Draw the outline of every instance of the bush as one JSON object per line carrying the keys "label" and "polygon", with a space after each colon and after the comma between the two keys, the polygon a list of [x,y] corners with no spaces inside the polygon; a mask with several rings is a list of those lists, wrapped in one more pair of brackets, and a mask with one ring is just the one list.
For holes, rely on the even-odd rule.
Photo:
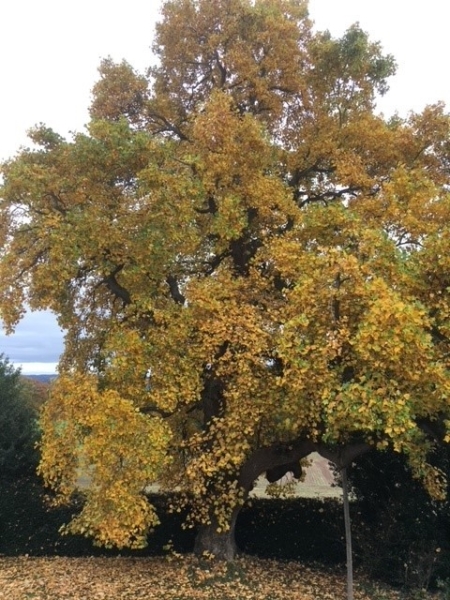
{"label": "bush", "polygon": [[281,560],[297,560],[306,563],[318,562],[330,565],[345,562],[344,527],[342,501],[333,499],[292,498],[288,499],[258,499],[251,500],[251,504],[243,508],[238,518],[236,533],[236,539],[239,549],[248,554],[264,558],[271,558]]}
{"label": "bush", "polygon": [[[369,576],[381,579],[391,584],[412,588],[426,589],[430,586],[435,586],[438,579],[446,579],[450,570],[450,501],[440,502],[431,499],[419,481],[413,479],[403,456],[392,452],[374,452],[360,458],[348,473],[356,501],[353,506],[353,536],[355,556],[361,561]],[[439,447],[432,458],[434,463],[449,474],[450,454],[448,447]]]}
{"label": "bush", "polygon": [[27,476],[36,469],[38,458],[36,447],[38,436],[37,412],[32,403],[32,391],[26,380],[21,377],[20,369],[15,369],[4,356],[0,354],[0,479],[4,480],[18,477]]}
{"label": "bush", "polygon": [[49,507],[48,491],[44,489],[41,480],[35,475],[4,482],[0,502],[0,555],[17,556],[26,554],[32,556],[149,556],[166,554],[168,548],[177,553],[192,552],[194,543],[194,532],[181,530],[183,515],[171,514],[167,512],[167,497],[160,495],[151,496],[151,500],[156,505],[161,522],[149,539],[149,547],[142,550],[118,549],[106,549],[94,546],[92,540],[80,535],[61,535],[60,528],[65,524],[80,510],[81,504],[77,500],[68,506]]}
{"label": "bush", "polygon": [[[0,554],[11,556],[27,554],[34,556],[45,555],[73,556],[112,555],[146,556],[193,552],[195,530],[182,528],[186,514],[171,513],[167,507],[175,501],[172,495],[154,494],[149,499],[155,504],[161,523],[149,537],[149,547],[142,550],[107,550],[93,546],[92,540],[79,536],[70,535],[62,536],[58,531],[80,508],[76,505],[49,509],[45,499],[46,493],[36,476],[7,482],[0,497]],[[237,541],[240,551],[252,556],[282,560],[297,560],[306,563],[318,562],[330,566],[345,563],[345,547],[343,543],[342,503],[331,499],[322,500],[297,498],[288,500],[280,499],[256,499],[242,510],[237,523]]]}

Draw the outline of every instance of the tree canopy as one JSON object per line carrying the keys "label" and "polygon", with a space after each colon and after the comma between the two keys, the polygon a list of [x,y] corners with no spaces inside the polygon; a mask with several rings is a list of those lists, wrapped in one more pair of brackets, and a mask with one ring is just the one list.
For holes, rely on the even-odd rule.
{"label": "tree canopy", "polygon": [[29,132],[33,146],[4,164],[0,211],[0,307],[3,320],[11,330],[27,306],[54,310],[66,335],[60,373],[44,412],[41,472],[65,499],[74,491],[81,468],[91,476],[86,505],[69,529],[91,535],[101,544],[141,546],[158,518],[142,493],[152,483],[182,490],[191,507],[190,520],[218,533],[227,530],[255,478],[264,471],[299,459],[313,451],[390,446],[406,455],[413,472],[439,497],[443,474],[426,462],[429,451],[439,439],[449,441],[450,231],[449,117],[440,103],[402,120],[377,114],[376,99],[388,90],[388,78],[395,73],[395,62],[355,24],[339,39],[313,29],[305,3],[297,0],[166,0],[153,45],[157,63],[143,76],[125,62],[102,61],[86,130],[67,140],[42,125]]}

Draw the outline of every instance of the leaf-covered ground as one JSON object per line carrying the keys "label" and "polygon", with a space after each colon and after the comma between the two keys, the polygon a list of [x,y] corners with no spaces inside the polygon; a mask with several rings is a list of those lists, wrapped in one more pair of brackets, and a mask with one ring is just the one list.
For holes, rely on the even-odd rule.
{"label": "leaf-covered ground", "polygon": [[[345,598],[345,573],[336,571],[328,571],[303,566],[299,563],[270,561],[244,558],[230,565],[199,561],[193,557],[180,557],[169,559],[141,558],[21,558],[0,558],[0,598],[7,600],[88,600],[124,600],[128,599],[167,600],[320,600],[337,600]],[[366,584],[360,583],[355,592],[355,600],[371,600],[382,596],[386,600],[394,600],[401,597],[394,592],[380,594]]]}

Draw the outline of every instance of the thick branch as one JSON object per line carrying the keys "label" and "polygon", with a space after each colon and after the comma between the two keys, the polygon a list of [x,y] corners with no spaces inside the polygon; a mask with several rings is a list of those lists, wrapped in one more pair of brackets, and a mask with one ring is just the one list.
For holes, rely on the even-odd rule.
{"label": "thick branch", "polygon": [[227,249],[221,253],[217,254],[206,263],[207,265],[206,272],[205,270],[206,275],[211,275],[220,265],[223,261],[224,260],[231,255],[231,251]]}
{"label": "thick branch", "polygon": [[166,411],[158,407],[154,404],[147,404],[147,405],[139,409],[142,414],[155,414],[159,416],[164,419],[172,417],[178,410],[178,406],[172,411]]}
{"label": "thick branch", "polygon": [[68,212],[68,211],[61,200],[61,199],[56,193],[52,192],[47,192],[46,196],[50,201],[51,207],[62,215],[65,216]]}
{"label": "thick branch", "polygon": [[125,288],[117,281],[116,276],[123,268],[123,265],[120,265],[113,270],[110,274],[101,281],[113,294],[117,298],[122,300],[125,306],[131,304],[131,298],[130,294],[126,288]]}
{"label": "thick branch", "polygon": [[179,127],[172,123],[166,118],[162,115],[153,111],[148,115],[156,121],[160,121],[164,127],[160,132],[169,131],[173,133],[178,136],[181,141],[189,141],[189,138],[183,133]]}
{"label": "thick branch", "polygon": [[313,441],[306,439],[297,442],[292,445],[284,447],[277,446],[257,449],[247,460],[242,467],[238,480],[238,484],[248,493],[252,488],[255,480],[263,473],[270,469],[300,460],[308,455],[315,450],[315,445]]}
{"label": "thick branch", "polygon": [[214,55],[215,61],[220,73],[220,86],[222,89],[225,85],[227,76],[227,71],[225,67],[222,63],[220,59],[219,53],[216,51]]}
{"label": "thick branch", "polygon": [[174,301],[179,304],[184,305],[186,300],[184,296],[180,291],[178,281],[176,277],[172,275],[168,275],[166,279],[167,284],[168,284],[171,296]]}
{"label": "thick branch", "polygon": [[342,468],[350,464],[354,459],[368,451],[373,447],[366,443],[356,443],[333,447],[320,443],[316,443],[308,439],[303,439],[283,447],[277,446],[262,448],[258,449],[252,453],[242,467],[238,480],[238,484],[247,494],[252,488],[255,480],[263,473],[278,467],[298,461],[315,451],[328,460],[336,464],[338,468]]}
{"label": "thick branch", "polygon": [[326,191],[320,194],[312,195],[307,195],[307,191],[303,192],[300,190],[298,190],[296,200],[298,201],[302,195],[308,196],[303,200],[299,202],[299,207],[301,208],[310,203],[317,202],[323,202],[326,204],[335,200],[340,199],[344,196],[349,195],[356,196],[357,192],[360,192],[359,188],[349,187],[344,189],[338,190],[332,190]]}

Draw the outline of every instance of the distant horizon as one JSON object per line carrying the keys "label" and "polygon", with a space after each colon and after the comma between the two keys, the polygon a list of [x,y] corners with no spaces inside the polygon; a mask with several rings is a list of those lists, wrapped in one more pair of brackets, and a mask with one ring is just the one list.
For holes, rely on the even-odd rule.
{"label": "distant horizon", "polygon": [[26,376],[31,375],[57,375],[57,363],[38,363],[40,362],[20,363],[12,361],[13,366],[21,369],[21,374]]}

